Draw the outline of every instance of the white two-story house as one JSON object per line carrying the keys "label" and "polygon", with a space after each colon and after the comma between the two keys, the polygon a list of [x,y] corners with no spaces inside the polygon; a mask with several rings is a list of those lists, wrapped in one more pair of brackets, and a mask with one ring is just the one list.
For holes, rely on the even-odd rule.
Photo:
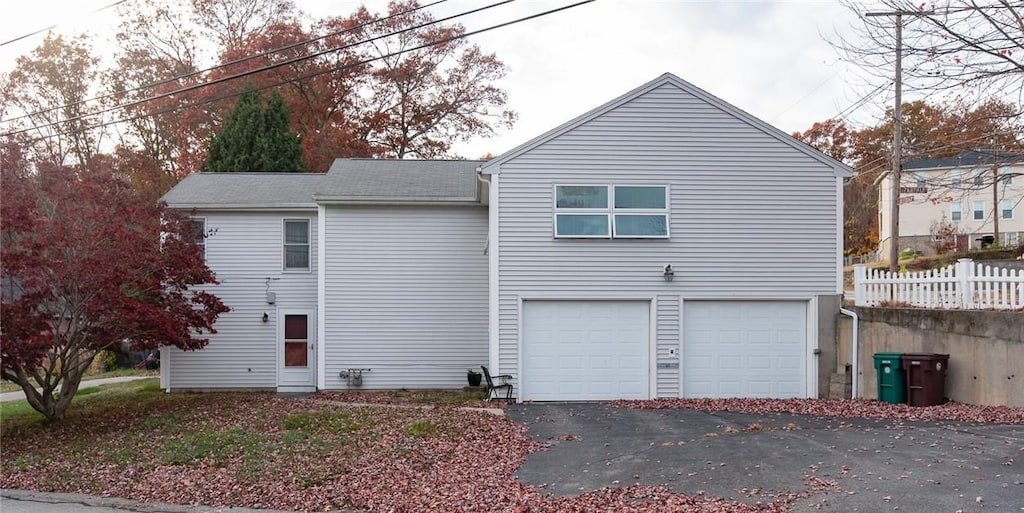
{"label": "white two-story house", "polygon": [[[971,150],[954,157],[907,161],[903,166],[899,199],[899,249],[930,255],[944,248],[970,249],[997,243],[1004,246],[1016,246],[1024,242],[1024,155],[990,150]],[[879,183],[879,227],[880,253],[887,256],[891,239],[890,212],[891,174]]]}
{"label": "white two-story house", "polygon": [[466,369],[488,364],[493,373],[512,374],[518,400],[592,400],[670,397],[817,397],[827,390],[827,378],[837,367],[835,326],[841,292],[842,184],[849,168],[687,82],[667,73],[490,161],[446,161],[339,159],[326,174],[194,174],[164,196],[170,207],[190,212],[206,228],[205,255],[221,284],[209,286],[232,310],[221,318],[207,348],[196,352],[163,349],[161,378],[164,389],[242,389],[311,390],[462,387]]}

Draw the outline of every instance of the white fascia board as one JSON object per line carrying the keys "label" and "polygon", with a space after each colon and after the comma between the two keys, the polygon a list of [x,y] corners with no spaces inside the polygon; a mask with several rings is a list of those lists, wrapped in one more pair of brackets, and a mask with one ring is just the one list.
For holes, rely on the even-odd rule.
{"label": "white fascia board", "polygon": [[491,175],[489,187],[488,234],[488,319],[489,349],[488,362],[489,368],[500,374],[505,373],[500,369],[499,362],[500,339],[499,334],[499,294],[500,290],[499,259],[500,250],[499,241],[499,175]]}

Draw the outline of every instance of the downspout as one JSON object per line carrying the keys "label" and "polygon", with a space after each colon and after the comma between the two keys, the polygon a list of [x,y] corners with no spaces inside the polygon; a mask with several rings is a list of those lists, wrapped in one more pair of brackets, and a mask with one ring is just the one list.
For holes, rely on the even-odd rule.
{"label": "downspout", "polygon": [[852,317],[852,337],[851,341],[852,349],[852,376],[851,399],[856,399],[858,396],[858,383],[859,379],[858,375],[859,369],[859,319],[856,312],[844,308],[840,308],[840,313]]}
{"label": "downspout", "polygon": [[[476,169],[476,177],[480,184],[486,184],[489,191],[490,184],[490,180],[484,178],[481,172],[483,166],[478,166]],[[488,233],[486,238],[484,247],[483,252],[484,255],[487,255],[489,250],[490,234],[490,226],[488,226]],[[482,187],[478,186],[478,191],[477,193],[478,197],[482,197]],[[490,209],[490,205],[488,203],[488,209]]]}

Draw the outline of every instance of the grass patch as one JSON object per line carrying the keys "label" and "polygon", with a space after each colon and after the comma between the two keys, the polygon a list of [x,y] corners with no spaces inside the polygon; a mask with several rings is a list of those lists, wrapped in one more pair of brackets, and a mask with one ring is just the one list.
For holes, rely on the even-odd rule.
{"label": "grass patch", "polygon": [[[88,380],[130,376],[150,376],[157,377],[160,371],[139,369],[116,369],[111,371],[84,375],[82,379],[82,384],[86,386]],[[21,386],[15,383],[5,380],[0,380],[0,393],[4,393],[22,390]]]}
{"label": "grass patch", "polygon": [[359,412],[351,411],[344,411],[328,410],[315,412],[303,412],[285,417],[281,422],[281,428],[290,431],[296,431],[308,434],[322,432],[337,435],[347,435],[362,432],[370,426],[372,421]]}
{"label": "grass patch", "polygon": [[247,462],[258,462],[271,446],[270,440],[267,435],[242,428],[230,428],[218,431],[210,428],[191,433],[180,438],[173,438],[165,441],[159,455],[160,461],[165,464],[176,465],[193,465],[198,462],[221,468],[230,459],[237,458]]}
{"label": "grass patch", "polygon": [[439,431],[437,425],[429,419],[420,419],[406,425],[404,431],[406,435],[417,437],[426,438],[438,436]]}
{"label": "grass patch", "polygon": [[[159,385],[159,378],[149,378],[141,380],[103,385],[96,387],[88,387],[77,392],[67,413],[68,416],[80,415],[107,407],[120,405],[123,403],[138,402],[141,396],[159,397],[163,395]],[[32,425],[44,420],[43,416],[29,405],[27,400],[11,401],[0,403],[0,418],[4,430],[17,428],[22,425]]]}

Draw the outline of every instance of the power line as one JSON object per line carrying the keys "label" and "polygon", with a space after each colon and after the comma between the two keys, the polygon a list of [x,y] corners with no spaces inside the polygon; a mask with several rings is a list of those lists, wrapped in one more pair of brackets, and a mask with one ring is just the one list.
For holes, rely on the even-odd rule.
{"label": "power line", "polygon": [[[512,20],[469,32],[425,43],[417,46],[351,63],[333,66],[326,69],[276,83],[250,88],[249,91],[260,91],[273,88],[329,73],[345,70],[380,60],[458,40],[545,16],[593,2],[597,0],[583,0],[575,3]],[[95,124],[81,129],[55,133],[35,138],[32,142],[38,141],[82,131],[145,118],[212,103],[225,99],[241,95],[245,91],[237,91],[213,98],[148,113]],[[67,121],[51,123],[32,128],[36,130],[58,125]],[[155,99],[176,94],[176,91],[152,98]],[[13,135],[9,133],[0,136]]]}
{"label": "power line", "polygon": [[97,101],[123,95],[191,77],[244,62],[301,46],[334,36],[353,31],[378,23],[389,20],[449,1],[447,0],[438,0],[432,3],[419,6],[381,18],[366,22],[353,27],[328,33],[320,36],[296,42],[277,48],[247,56],[206,68],[147,83],[124,91],[115,92],[81,100],[67,104],[48,108],[6,119],[0,119],[0,123],[7,123],[26,118],[84,104],[88,102]]}
{"label": "power line", "polygon": [[[50,30],[57,27],[59,24],[54,24],[49,26],[32,32],[0,43],[0,46],[4,46],[33,36]],[[129,0],[120,0],[92,11],[88,14],[94,14],[121,4]]]}

